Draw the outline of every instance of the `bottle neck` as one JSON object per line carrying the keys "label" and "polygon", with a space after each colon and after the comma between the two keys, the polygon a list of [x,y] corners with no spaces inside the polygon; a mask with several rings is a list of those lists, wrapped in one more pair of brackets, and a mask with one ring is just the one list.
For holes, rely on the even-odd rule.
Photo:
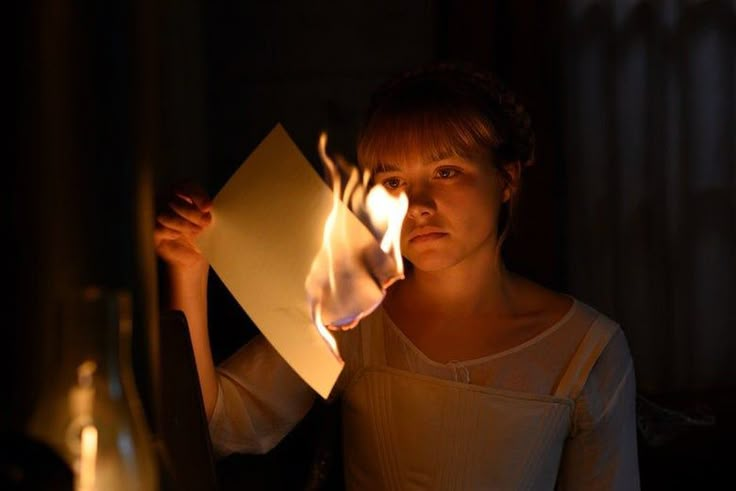
{"label": "bottle neck", "polygon": [[123,398],[123,381],[126,370],[131,369],[123,365],[130,364],[130,337],[131,321],[130,296],[125,292],[88,287],[71,295],[63,301],[59,345],[59,374],[60,382],[69,387],[76,385],[86,386],[91,378],[96,389],[103,392],[114,401]]}

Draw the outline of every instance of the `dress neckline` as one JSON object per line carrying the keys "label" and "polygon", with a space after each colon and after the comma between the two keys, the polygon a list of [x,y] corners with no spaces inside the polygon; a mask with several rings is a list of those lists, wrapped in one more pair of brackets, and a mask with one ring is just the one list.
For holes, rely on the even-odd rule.
{"label": "dress neckline", "polygon": [[499,352],[475,358],[464,360],[455,360],[447,362],[439,362],[434,360],[428,356],[413,343],[394,322],[383,307],[380,307],[383,317],[391,330],[395,332],[402,341],[424,361],[432,365],[442,367],[472,366],[518,352],[535,344],[560,329],[574,315],[578,308],[579,301],[573,296],[565,294],[565,296],[572,300],[572,304],[564,315],[549,327],[538,334],[520,344]]}

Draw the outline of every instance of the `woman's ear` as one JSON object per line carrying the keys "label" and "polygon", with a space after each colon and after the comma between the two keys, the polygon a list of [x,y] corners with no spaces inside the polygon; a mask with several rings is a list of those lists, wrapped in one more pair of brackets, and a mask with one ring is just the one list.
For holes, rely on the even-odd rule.
{"label": "woman's ear", "polygon": [[506,203],[512,200],[517,193],[519,189],[521,174],[521,162],[514,162],[503,164],[503,180],[502,203]]}

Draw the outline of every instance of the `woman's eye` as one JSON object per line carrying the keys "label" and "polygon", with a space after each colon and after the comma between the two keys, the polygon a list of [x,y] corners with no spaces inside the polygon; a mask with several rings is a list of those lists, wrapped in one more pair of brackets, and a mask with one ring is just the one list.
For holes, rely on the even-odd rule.
{"label": "woman's eye", "polygon": [[442,179],[447,179],[452,178],[458,175],[459,171],[457,169],[451,168],[441,168],[436,171],[436,176]]}
{"label": "woman's eye", "polygon": [[401,183],[400,179],[395,177],[393,178],[389,178],[385,179],[382,183],[382,185],[388,189],[392,190],[397,189],[400,187]]}

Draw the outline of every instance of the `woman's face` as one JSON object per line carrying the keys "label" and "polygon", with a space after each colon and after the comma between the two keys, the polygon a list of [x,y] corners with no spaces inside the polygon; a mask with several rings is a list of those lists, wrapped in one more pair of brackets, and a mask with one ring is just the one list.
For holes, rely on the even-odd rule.
{"label": "woman's face", "polygon": [[406,192],[409,200],[409,208],[403,224],[401,242],[402,254],[418,269],[424,271],[437,271],[454,266],[484,253],[495,253],[499,209],[505,196],[502,180],[489,159],[472,159],[452,157],[432,162],[413,161],[384,168],[374,174],[375,182],[382,185],[392,193]]}

